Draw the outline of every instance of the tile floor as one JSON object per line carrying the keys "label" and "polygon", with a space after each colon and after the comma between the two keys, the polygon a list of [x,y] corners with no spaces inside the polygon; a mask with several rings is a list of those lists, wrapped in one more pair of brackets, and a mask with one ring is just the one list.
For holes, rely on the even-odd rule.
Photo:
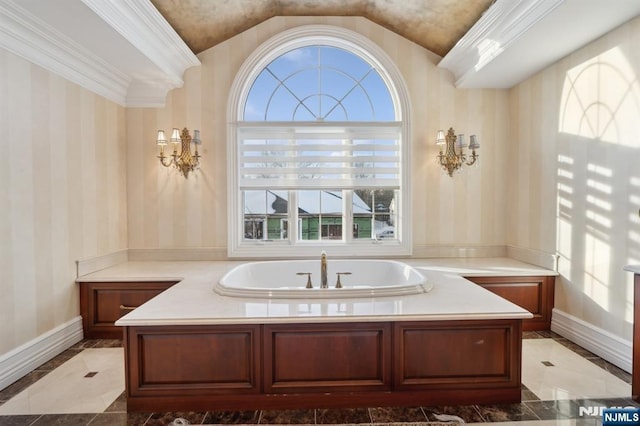
{"label": "tile floor", "polygon": [[503,405],[442,406],[438,407],[382,408],[378,407],[347,409],[225,411],[150,413],[127,413],[124,392],[124,377],[121,342],[117,340],[84,340],[35,370],[17,382],[0,391],[0,425],[110,425],[171,425],[176,418],[184,419],[190,424],[394,424],[404,423],[412,424],[438,421],[436,415],[446,414],[460,417],[468,424],[478,424],[530,426],[575,425],[601,425],[600,417],[587,415],[579,408],[598,407],[640,406],[631,400],[630,375],[553,332],[526,332],[523,341],[523,378],[522,403]]}

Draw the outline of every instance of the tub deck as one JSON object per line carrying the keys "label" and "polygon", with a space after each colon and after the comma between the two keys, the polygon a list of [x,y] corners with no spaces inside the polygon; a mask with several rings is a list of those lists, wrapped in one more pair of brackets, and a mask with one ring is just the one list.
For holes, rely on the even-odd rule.
{"label": "tub deck", "polygon": [[506,403],[520,401],[520,377],[522,320],[532,316],[529,312],[465,279],[460,276],[507,276],[556,275],[551,271],[508,259],[456,261],[407,260],[434,285],[429,293],[395,297],[324,300],[266,300],[219,296],[212,289],[212,285],[239,262],[130,262],[87,276],[83,280],[140,280],[179,278],[183,280],[116,322],[124,330],[128,410],[171,410],[341,407],[430,404]]}

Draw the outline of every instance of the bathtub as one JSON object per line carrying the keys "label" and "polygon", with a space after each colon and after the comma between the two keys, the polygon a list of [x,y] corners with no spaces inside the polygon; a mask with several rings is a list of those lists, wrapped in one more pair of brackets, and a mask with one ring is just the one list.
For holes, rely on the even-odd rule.
{"label": "bathtub", "polygon": [[[429,292],[433,286],[414,268],[401,262],[388,260],[352,260],[330,259],[327,264],[327,279],[329,288],[321,289],[320,260],[265,261],[245,263],[234,268],[221,278],[214,286],[214,292],[226,296],[258,298],[302,298],[306,299],[375,297],[408,295]],[[306,288],[308,278],[306,273],[311,273],[312,288]],[[339,272],[342,288],[335,288]]]}

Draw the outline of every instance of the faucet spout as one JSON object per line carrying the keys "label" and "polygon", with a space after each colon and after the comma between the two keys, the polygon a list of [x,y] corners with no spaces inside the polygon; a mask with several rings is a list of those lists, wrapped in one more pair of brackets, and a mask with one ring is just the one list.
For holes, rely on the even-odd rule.
{"label": "faucet spout", "polygon": [[321,254],[321,283],[320,288],[328,288],[327,273],[327,256],[326,251],[322,251]]}

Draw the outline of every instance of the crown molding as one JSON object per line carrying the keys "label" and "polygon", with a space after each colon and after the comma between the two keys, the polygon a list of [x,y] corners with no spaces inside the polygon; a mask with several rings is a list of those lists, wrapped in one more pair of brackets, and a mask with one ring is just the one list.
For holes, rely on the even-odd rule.
{"label": "crown molding", "polygon": [[91,9],[159,68],[163,71],[167,83],[173,86],[169,88],[181,87],[183,84],[182,75],[187,68],[201,64],[198,59],[149,0],[113,0],[109,1],[99,0],[82,0],[83,3]]}
{"label": "crown molding", "polygon": [[6,0],[0,3],[0,47],[50,71],[93,92],[121,105],[125,104],[127,91],[131,78],[40,19],[32,15],[14,2]]}
{"label": "crown molding", "polygon": [[497,0],[464,36],[448,53],[439,63],[438,67],[447,69],[453,73],[455,78],[455,85],[459,87],[463,86],[466,80],[489,64],[505,51],[534,25],[562,4],[566,0]]}
{"label": "crown molding", "polygon": [[107,35],[115,42],[122,42],[131,47],[129,51],[120,55],[114,60],[114,51],[105,51],[108,47],[97,48],[76,35],[65,34],[65,28],[58,19],[57,26],[47,21],[47,12],[21,6],[16,0],[0,0],[0,47],[120,105],[128,107],[164,107],[167,91],[184,86],[182,76],[187,68],[200,65],[200,62],[152,4],[149,0],[68,0],[67,4],[76,2],[84,8],[85,17],[79,16],[75,19],[86,19],[90,22],[104,22]]}

